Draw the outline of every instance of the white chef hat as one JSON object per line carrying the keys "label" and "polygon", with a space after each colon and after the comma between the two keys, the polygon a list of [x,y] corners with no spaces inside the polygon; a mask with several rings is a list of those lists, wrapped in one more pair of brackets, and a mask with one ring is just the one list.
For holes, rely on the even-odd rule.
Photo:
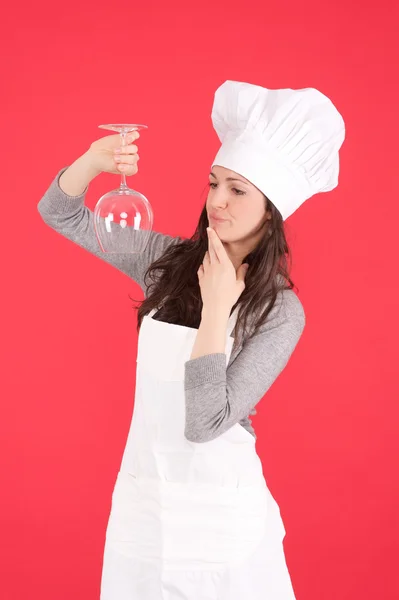
{"label": "white chef hat", "polygon": [[285,221],[305,200],[317,193],[330,191],[338,185],[339,161],[338,152],[345,138],[345,122],[329,98],[315,88],[293,89],[270,89],[247,83],[227,80],[216,90],[212,112],[212,122],[222,144],[212,164],[222,166],[243,176],[267,196],[280,212]]}

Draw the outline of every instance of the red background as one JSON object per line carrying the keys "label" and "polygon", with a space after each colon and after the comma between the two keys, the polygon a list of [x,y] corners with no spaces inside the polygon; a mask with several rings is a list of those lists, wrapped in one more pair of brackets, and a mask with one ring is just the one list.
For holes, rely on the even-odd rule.
{"label": "red background", "polygon": [[[340,185],[332,192],[313,197],[285,222],[294,260],[292,275],[307,316],[304,334],[284,371],[259,404],[254,423],[266,479],[281,508],[287,532],[284,545],[297,600],[393,600],[398,598],[398,349],[397,250],[398,232],[398,3],[385,1],[358,6],[348,2],[204,2],[195,6],[184,2],[70,2],[63,5],[55,2],[9,3],[2,13],[2,236],[2,289],[1,500],[0,597],[4,600],[98,600],[103,548],[112,490],[124,447],[133,408],[137,340],[136,313],[128,296],[143,299],[141,288],[123,274],[57,234],[42,222],[36,206],[60,168],[70,164],[97,138],[109,134],[96,128],[100,123],[132,121],[148,124],[139,141],[139,174],[127,182],[149,198],[155,213],[154,229],[173,235],[191,236],[202,206],[209,168],[220,145],[210,119],[214,90],[228,78],[270,87],[317,87],[331,98],[346,120],[347,136],[341,151]],[[98,197],[118,184],[118,177],[106,173],[91,183],[86,203],[93,209]]]}

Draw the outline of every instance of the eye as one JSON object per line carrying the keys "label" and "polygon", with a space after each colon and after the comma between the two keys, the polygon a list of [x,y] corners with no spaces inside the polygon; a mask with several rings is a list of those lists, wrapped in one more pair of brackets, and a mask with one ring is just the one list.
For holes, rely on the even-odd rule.
{"label": "eye", "polygon": [[[236,188],[232,188],[232,189],[236,194],[237,195],[244,195],[247,193]],[[209,187],[213,189],[216,189],[217,184],[212,182],[209,182]]]}
{"label": "eye", "polygon": [[238,195],[244,195],[246,192],[240,190],[236,188],[232,188],[237,194]]}

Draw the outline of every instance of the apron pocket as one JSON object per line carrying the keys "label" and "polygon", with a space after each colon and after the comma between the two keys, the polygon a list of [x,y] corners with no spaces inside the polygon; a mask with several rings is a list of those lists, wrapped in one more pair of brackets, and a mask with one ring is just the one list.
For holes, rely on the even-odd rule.
{"label": "apron pocket", "polygon": [[263,485],[236,487],[219,486],[196,483],[173,483],[152,479],[135,478],[130,472],[119,472],[112,497],[112,506],[106,534],[107,543],[112,545],[113,549],[126,557],[161,562],[166,570],[180,570],[195,569],[218,570],[241,564],[250,558],[262,542],[268,515],[268,488]]}

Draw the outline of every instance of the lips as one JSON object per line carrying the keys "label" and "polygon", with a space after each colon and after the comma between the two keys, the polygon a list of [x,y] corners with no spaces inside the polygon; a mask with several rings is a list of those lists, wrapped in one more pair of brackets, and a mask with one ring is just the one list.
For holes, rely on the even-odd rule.
{"label": "lips", "polygon": [[224,221],[227,220],[221,217],[219,217],[215,215],[213,215],[211,213],[210,218],[215,220],[218,221]]}

